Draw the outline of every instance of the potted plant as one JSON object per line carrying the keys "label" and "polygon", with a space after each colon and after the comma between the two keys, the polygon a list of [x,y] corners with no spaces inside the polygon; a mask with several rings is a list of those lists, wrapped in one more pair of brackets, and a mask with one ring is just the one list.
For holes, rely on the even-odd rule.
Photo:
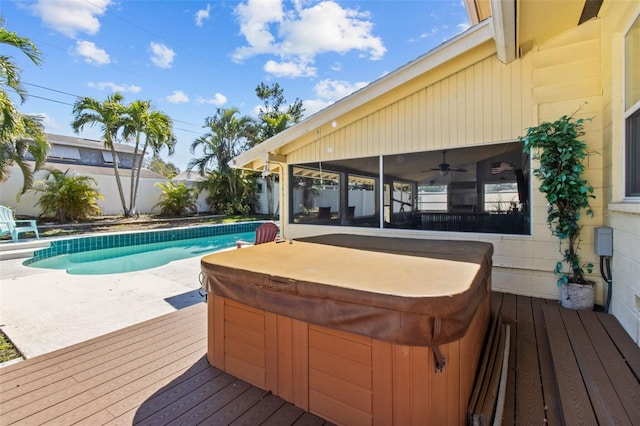
{"label": "potted plant", "polygon": [[580,220],[583,211],[589,216],[594,217],[590,205],[590,199],[595,198],[593,188],[583,176],[584,168],[583,162],[591,154],[586,144],[578,139],[584,135],[583,125],[584,119],[575,119],[571,116],[564,116],[553,122],[544,122],[534,127],[528,128],[525,136],[518,138],[524,145],[524,152],[528,154],[533,151],[533,160],[539,160],[539,167],[533,170],[533,175],[541,181],[540,191],[544,193],[548,203],[547,222],[553,235],[559,238],[562,260],[557,263],[554,272],[558,277],[562,306],[580,309],[593,309],[595,282],[585,280],[585,268],[588,273],[592,273],[593,263],[583,263],[579,255],[580,235],[582,228]]}

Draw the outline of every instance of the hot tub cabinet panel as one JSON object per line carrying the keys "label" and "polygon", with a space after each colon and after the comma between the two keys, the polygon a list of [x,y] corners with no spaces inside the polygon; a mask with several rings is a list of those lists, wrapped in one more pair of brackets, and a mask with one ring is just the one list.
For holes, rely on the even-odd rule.
{"label": "hot tub cabinet panel", "polygon": [[208,301],[209,319],[208,358],[210,364],[263,389],[268,390],[303,409],[337,424],[350,425],[465,424],[467,405],[481,353],[484,335],[489,318],[490,299],[486,298],[477,311],[466,334],[462,339],[439,346],[448,363],[442,372],[435,372],[432,348],[425,346],[412,346],[393,344],[347,332],[331,329],[256,309],[214,294]]}
{"label": "hot tub cabinet panel", "polygon": [[[455,254],[434,256],[456,264],[435,263],[447,272],[460,271],[446,286],[457,290],[443,297],[439,283],[427,287],[395,284],[402,296],[387,295],[389,282],[395,275],[384,276],[390,264],[413,270],[414,278],[424,280],[426,276],[438,281],[438,271],[430,272],[433,257],[423,255],[437,244],[404,240],[396,247],[397,239],[369,237],[363,238],[324,236],[321,247],[314,241],[262,245],[247,249],[206,256],[202,262],[208,296],[208,360],[212,365],[273,393],[305,410],[338,424],[350,425],[465,424],[467,403],[472,389],[490,314],[490,245],[476,246],[472,261],[464,260],[462,245],[448,245]],[[371,281],[363,285],[374,293],[360,299],[373,305],[362,310],[373,317],[354,315],[357,296],[365,288],[345,283],[358,277]],[[397,320],[397,309],[407,309],[411,315],[403,319],[409,330],[398,330],[398,339],[388,338],[393,327],[403,326],[402,320],[385,327],[380,324],[387,319]],[[417,323],[427,322],[428,344],[406,344],[405,340],[425,340]],[[433,347],[437,347],[446,360],[446,366],[440,371],[436,370]],[[400,249],[404,253],[377,253],[372,264],[366,252],[373,255],[377,246]],[[348,254],[351,261],[327,272],[327,266]],[[348,243],[358,248],[326,245],[328,241]],[[419,301],[434,302],[429,298],[437,299],[425,312]],[[300,293],[313,293],[306,303],[301,303]],[[336,286],[352,286],[346,291],[330,292]],[[269,265],[275,252],[281,263]],[[347,264],[354,266],[355,275],[344,269]],[[422,255],[406,254],[421,247]],[[445,329],[445,333],[433,330],[434,324]],[[276,277],[276,288],[269,285],[271,277]],[[323,305],[328,305],[325,318],[321,316]],[[466,285],[456,282],[460,277],[468,281]],[[329,287],[326,294],[316,286]],[[411,276],[411,271],[404,271],[403,278]],[[230,275],[233,264],[239,268]],[[441,306],[448,301],[454,301],[450,306]],[[336,301],[348,305],[336,307]],[[289,262],[299,262],[292,269]],[[396,297],[391,303],[383,299]],[[301,258],[308,266],[301,267]],[[470,269],[468,262],[478,267]],[[347,327],[338,326],[343,320]],[[314,261],[319,254],[323,260]]]}

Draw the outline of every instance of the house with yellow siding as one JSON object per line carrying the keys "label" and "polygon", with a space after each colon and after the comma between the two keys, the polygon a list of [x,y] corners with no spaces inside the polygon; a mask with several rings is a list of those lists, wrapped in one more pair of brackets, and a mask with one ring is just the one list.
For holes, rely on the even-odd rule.
{"label": "house with yellow siding", "polygon": [[[589,277],[597,282],[596,303],[608,307],[638,344],[640,331],[640,2],[628,0],[501,1],[497,0],[465,0],[472,26],[460,35],[235,158],[236,167],[279,174],[281,233],[288,239],[336,232],[411,238],[483,241],[493,243],[493,290],[553,299],[559,297],[553,269],[560,256],[558,243],[546,224],[547,203],[532,172],[536,162],[524,154],[518,138],[526,133],[526,128],[567,115],[586,119],[583,139],[594,153],[587,161],[586,179],[595,187],[594,216],[582,218],[583,231],[580,246],[584,260],[597,266]],[[594,229],[605,227],[612,229],[613,251],[611,257],[612,293],[599,271],[600,258],[594,247]]]}

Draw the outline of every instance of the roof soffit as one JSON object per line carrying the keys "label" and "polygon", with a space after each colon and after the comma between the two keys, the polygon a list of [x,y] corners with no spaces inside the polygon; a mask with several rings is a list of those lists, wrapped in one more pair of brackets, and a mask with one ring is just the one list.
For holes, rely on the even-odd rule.
{"label": "roof soffit", "polygon": [[[516,7],[518,31],[517,35],[519,54],[524,55],[534,47],[556,36],[577,26],[589,16],[596,16],[599,8],[593,7],[602,0],[568,0],[556,1],[534,0],[517,0]],[[587,15],[583,17],[583,10]]]}
{"label": "roof soffit", "polygon": [[490,0],[464,0],[464,3],[471,25],[475,25],[491,17],[492,16],[491,9]]}

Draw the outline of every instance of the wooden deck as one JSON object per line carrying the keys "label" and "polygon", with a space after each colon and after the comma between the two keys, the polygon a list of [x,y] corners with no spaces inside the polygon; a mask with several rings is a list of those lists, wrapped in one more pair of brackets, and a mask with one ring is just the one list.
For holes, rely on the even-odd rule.
{"label": "wooden deck", "polygon": [[509,362],[503,424],[546,424],[550,425],[575,424],[640,424],[640,350],[612,315],[590,311],[578,311],[561,308],[555,301],[497,293],[493,293],[493,307],[501,305],[503,322],[509,324],[511,329]]}
{"label": "wooden deck", "polygon": [[[211,366],[206,361],[207,332],[206,327],[206,307],[203,303],[76,345],[0,369],[0,424],[170,424],[323,425],[325,421]],[[640,420],[640,383],[640,351],[613,317],[603,314],[582,314],[557,308],[555,302],[494,292],[492,305],[501,307],[503,319],[511,328],[509,371],[503,422],[507,424],[574,424],[579,414],[586,423],[592,416],[601,424],[638,424]],[[550,350],[549,340],[553,342],[554,352]]]}

